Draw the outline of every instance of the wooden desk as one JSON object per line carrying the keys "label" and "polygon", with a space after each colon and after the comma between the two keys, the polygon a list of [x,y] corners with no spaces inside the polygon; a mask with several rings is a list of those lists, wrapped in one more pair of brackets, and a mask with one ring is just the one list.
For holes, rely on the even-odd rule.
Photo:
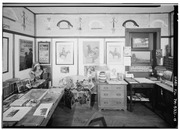
{"label": "wooden desk", "polygon": [[[40,104],[34,107],[32,107],[32,108],[20,121],[16,122],[10,122],[4,121],[3,123],[3,127],[45,127],[48,123],[52,116],[56,108],[64,93],[64,89],[63,88],[59,89],[59,94],[58,92],[58,88],[51,88],[53,89],[49,89],[48,93],[41,99]],[[38,107],[41,103],[53,103],[53,105],[50,110],[46,118],[45,118],[42,116],[33,116],[34,113]],[[48,100],[50,98],[53,100]]]}
{"label": "wooden desk", "polygon": [[[151,90],[151,91],[153,94],[154,88],[153,90],[155,83],[151,81],[147,82],[138,82],[138,81],[134,79],[126,78],[125,80],[128,84],[128,88],[130,92],[130,112],[134,111],[133,110],[132,105],[132,100],[133,92],[132,94],[133,90],[139,89],[142,90],[147,90],[145,91],[150,90]],[[152,106],[154,106],[154,98],[156,97],[154,97],[152,93],[152,98],[153,102],[152,101]]]}

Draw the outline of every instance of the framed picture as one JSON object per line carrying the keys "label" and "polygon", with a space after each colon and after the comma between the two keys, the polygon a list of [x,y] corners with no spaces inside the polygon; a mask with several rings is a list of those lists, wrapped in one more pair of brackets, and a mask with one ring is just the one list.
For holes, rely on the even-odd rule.
{"label": "framed picture", "polygon": [[132,51],[131,64],[134,65],[151,65],[151,52],[149,51]]}
{"label": "framed picture", "polygon": [[73,65],[74,63],[74,53],[73,55],[74,51],[74,47],[73,44],[75,44],[71,41],[57,41],[56,44],[56,64],[59,65],[59,64],[66,65]]}
{"label": "framed picture", "polygon": [[107,42],[107,64],[123,64],[123,46],[121,42]]}
{"label": "framed picture", "polygon": [[132,38],[131,45],[132,49],[149,49],[149,38]]}
{"label": "framed picture", "polygon": [[32,67],[33,61],[33,41],[23,39],[19,39],[19,45],[20,43],[19,48],[19,60],[20,58],[19,62],[19,66],[20,64],[19,69],[21,71]]}
{"label": "framed picture", "polygon": [[7,37],[3,37],[2,51],[2,61],[3,65],[2,63],[3,71],[3,73],[7,73],[9,71],[8,67],[9,69],[9,38]]}
{"label": "framed picture", "polygon": [[100,47],[100,43],[99,41],[95,41],[91,40],[93,41],[83,41],[83,63],[86,64],[99,64],[100,60],[100,57],[99,59],[100,55],[99,53]]}
{"label": "framed picture", "polygon": [[45,42],[41,41],[39,42],[38,43],[38,49],[39,47],[38,54],[38,59],[39,63],[44,64],[50,64],[50,42],[45,41],[47,42]]}

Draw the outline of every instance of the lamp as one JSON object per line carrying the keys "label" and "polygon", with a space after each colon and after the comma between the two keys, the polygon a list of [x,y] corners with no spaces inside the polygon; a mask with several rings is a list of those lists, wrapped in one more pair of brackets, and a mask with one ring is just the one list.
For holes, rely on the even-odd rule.
{"label": "lamp", "polygon": [[97,76],[100,82],[105,82],[107,77],[106,76],[106,72],[108,69],[108,67],[104,64],[100,65],[96,68],[96,71],[99,71],[99,74]]}
{"label": "lamp", "polygon": [[153,69],[155,69],[157,76],[160,76],[158,77],[159,79],[160,80],[161,80],[163,75],[163,72],[167,69],[163,66],[157,66]]}

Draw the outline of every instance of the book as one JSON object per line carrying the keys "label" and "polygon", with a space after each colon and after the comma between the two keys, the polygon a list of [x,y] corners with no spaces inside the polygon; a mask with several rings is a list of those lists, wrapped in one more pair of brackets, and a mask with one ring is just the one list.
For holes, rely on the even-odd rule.
{"label": "book", "polygon": [[33,115],[36,116],[44,116],[46,118],[50,110],[53,105],[53,103],[44,103],[40,104],[36,110]]}
{"label": "book", "polygon": [[20,99],[22,98],[18,99],[11,103],[10,106],[18,107],[23,106],[24,106],[31,100],[29,99]]}
{"label": "book", "polygon": [[8,110],[3,113],[3,121],[20,121],[31,109],[31,107],[10,107]]}

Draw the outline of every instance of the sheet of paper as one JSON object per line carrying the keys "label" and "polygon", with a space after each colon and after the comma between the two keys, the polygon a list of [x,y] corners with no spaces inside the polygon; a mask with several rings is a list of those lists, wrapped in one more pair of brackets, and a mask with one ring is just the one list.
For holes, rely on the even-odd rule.
{"label": "sheet of paper", "polygon": [[131,66],[131,57],[124,57],[124,66]]}
{"label": "sheet of paper", "polygon": [[31,107],[10,107],[8,110],[3,113],[3,121],[20,121],[31,109]]}
{"label": "sheet of paper", "polygon": [[129,47],[124,47],[124,56],[126,57],[127,56],[131,56],[131,46],[127,46]]}
{"label": "sheet of paper", "polygon": [[137,82],[142,83],[151,83],[153,84],[156,83],[146,78],[134,78]]}
{"label": "sheet of paper", "polygon": [[40,104],[38,108],[36,110],[33,115],[36,116],[44,116],[46,118],[53,104],[54,103],[42,103],[44,104]]}

